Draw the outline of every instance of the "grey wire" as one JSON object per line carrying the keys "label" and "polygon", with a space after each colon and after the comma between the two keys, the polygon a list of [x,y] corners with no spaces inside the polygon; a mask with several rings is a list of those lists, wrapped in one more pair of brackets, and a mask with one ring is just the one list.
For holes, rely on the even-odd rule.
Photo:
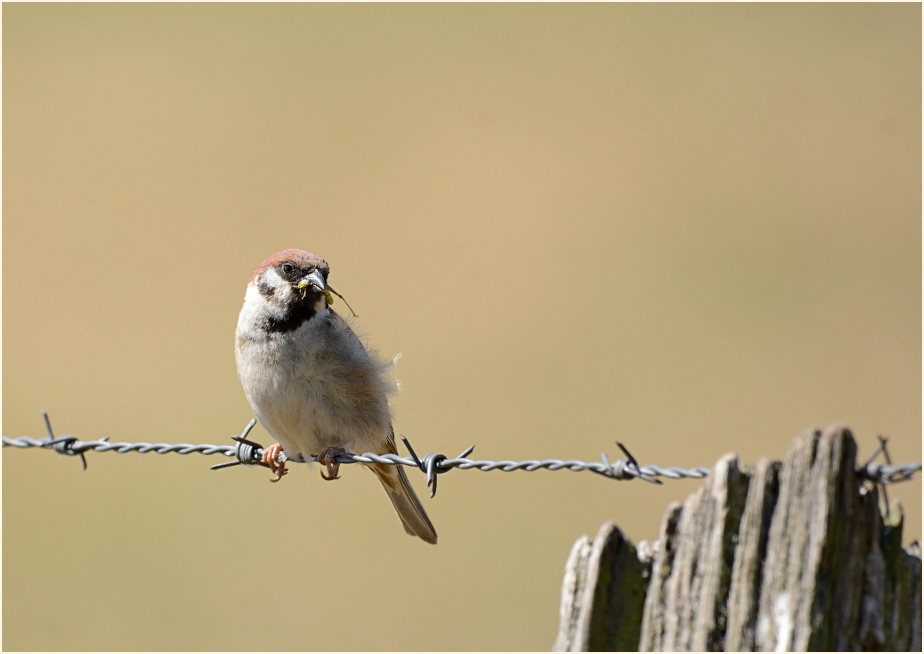
{"label": "grey wire", "polygon": [[[176,453],[184,455],[194,453],[200,453],[205,455],[218,454],[229,456],[235,456],[235,446],[231,445],[189,444],[152,443],[144,442],[111,442],[104,438],[90,441],[70,440],[67,447],[70,451],[65,454],[79,454],[90,450],[102,452],[109,451],[115,451],[120,454],[135,451],[142,453],[148,453],[152,452],[160,454]],[[62,440],[37,439],[28,437],[11,438],[3,435],[2,440],[3,447],[27,448],[32,447],[51,448]]]}
{"label": "grey wire", "polygon": [[[456,458],[430,453],[418,458],[408,440],[401,436],[412,456],[404,457],[397,454],[349,453],[337,456],[335,460],[342,464],[361,463],[380,463],[390,465],[401,465],[420,469],[427,474],[427,483],[435,494],[437,476],[453,469],[490,471],[499,470],[503,472],[549,470],[591,471],[613,479],[626,480],[637,478],[660,484],[658,477],[673,479],[704,478],[710,473],[710,469],[702,466],[691,468],[639,465],[628,451],[619,443],[628,458],[610,462],[605,452],[601,454],[601,461],[593,462],[553,459],[513,461],[474,460],[467,457],[475,447],[469,447]],[[43,411],[48,437],[41,439],[24,436],[16,438],[2,436],[2,447],[53,449],[62,454],[82,457],[88,451],[127,453],[132,451],[140,453],[222,455],[237,460],[212,466],[217,469],[238,465],[264,465],[261,460],[263,449],[261,445],[246,438],[257,421],[252,419],[239,436],[231,437],[237,444],[231,445],[131,442],[111,442],[106,438],[82,441],[72,436],[55,437],[46,413]],[[922,462],[913,462],[896,465],[872,463],[871,459],[857,469],[861,477],[884,484],[906,481],[922,469]],[[281,461],[306,462],[301,460],[287,457],[282,454]],[[317,462],[317,456],[312,455],[311,460]]]}
{"label": "grey wire", "polygon": [[[611,463],[604,452],[600,462],[552,459],[516,461],[473,460],[466,457],[475,447],[468,447],[460,456],[453,459],[441,454],[427,453],[422,459],[416,455],[406,438],[402,437],[412,456],[407,458],[396,454],[379,454],[368,452],[360,454],[348,453],[335,458],[340,463],[379,463],[420,468],[427,474],[427,485],[431,487],[431,495],[435,494],[437,476],[455,468],[487,471],[498,470],[509,472],[518,470],[533,471],[541,469],[555,470],[590,471],[615,479],[627,480],[637,478],[660,485],[655,476],[700,478],[708,475],[709,469],[700,467],[690,470],[675,468],[664,470],[654,466],[639,466],[632,457]],[[111,442],[105,438],[84,442],[71,436],[55,437],[46,413],[43,412],[48,433],[46,439],[37,439],[25,436],[17,438],[2,437],[2,446],[51,448],[62,454],[83,456],[86,451],[107,451],[169,454],[220,454],[237,460],[212,466],[217,469],[238,465],[263,465],[261,459],[263,448],[257,443],[248,440],[247,436],[256,423],[253,419],[239,436],[232,437],[238,444],[232,445]],[[300,462],[283,454],[279,460]],[[311,456],[312,461],[317,461],[317,456]]]}

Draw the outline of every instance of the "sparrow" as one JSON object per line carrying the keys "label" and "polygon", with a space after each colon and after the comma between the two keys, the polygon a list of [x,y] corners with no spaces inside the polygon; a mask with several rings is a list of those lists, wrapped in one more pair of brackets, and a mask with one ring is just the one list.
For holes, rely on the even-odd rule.
{"label": "sparrow", "polygon": [[[374,351],[366,348],[345,319],[332,309],[332,293],[339,295],[328,284],[330,265],[320,256],[298,249],[287,249],[269,256],[251,274],[237,325],[235,354],[238,373],[246,396],[257,418],[278,444],[264,449],[263,460],[275,473],[274,483],[286,475],[285,463],[278,460],[282,450],[288,459],[306,459],[315,454],[324,468],[320,475],[327,480],[338,479],[339,464],[334,457],[347,452],[397,453],[388,398],[397,386],[388,373],[393,362],[384,360]],[[435,545],[438,536],[402,467],[383,464],[363,464],[377,476],[407,532]]]}

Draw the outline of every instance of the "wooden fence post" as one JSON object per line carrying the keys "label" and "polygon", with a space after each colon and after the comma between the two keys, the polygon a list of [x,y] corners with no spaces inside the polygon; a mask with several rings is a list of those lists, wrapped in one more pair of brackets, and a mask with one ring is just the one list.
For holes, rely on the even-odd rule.
{"label": "wooden fence post", "polygon": [[701,488],[683,503],[668,506],[656,544],[635,546],[611,523],[605,523],[593,541],[584,536],[575,543],[568,560],[563,583],[560,626],[554,651],[640,650],[645,651],[890,650],[921,651],[921,545],[902,550],[902,515],[897,503],[881,516],[877,487],[856,476],[856,443],[846,426],[803,434],[794,443],[784,463],[764,459],[751,470],[742,470],[733,454],[720,459]]}

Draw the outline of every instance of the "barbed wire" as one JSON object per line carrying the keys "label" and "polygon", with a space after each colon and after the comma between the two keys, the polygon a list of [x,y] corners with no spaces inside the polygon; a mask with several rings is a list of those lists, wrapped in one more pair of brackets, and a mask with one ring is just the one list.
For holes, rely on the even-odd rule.
{"label": "barbed wire", "polygon": [[[334,458],[339,464],[377,463],[418,468],[426,474],[427,486],[431,488],[431,497],[435,495],[438,476],[454,469],[492,471],[534,471],[542,469],[555,470],[590,471],[615,480],[641,479],[654,484],[662,484],[658,477],[672,479],[703,478],[710,474],[710,469],[701,465],[693,468],[663,467],[652,464],[642,466],[620,441],[615,441],[626,457],[611,462],[603,451],[600,462],[553,459],[513,461],[475,460],[468,458],[475,446],[471,446],[454,458],[438,453],[428,453],[419,458],[406,437],[400,436],[411,456],[403,457],[397,454],[345,453]],[[60,454],[81,457],[83,468],[87,468],[85,453],[89,451],[125,453],[129,452],[186,455],[195,453],[205,455],[222,455],[236,460],[213,465],[213,471],[239,465],[256,465],[270,467],[262,461],[263,446],[247,438],[257,421],[251,420],[240,435],[232,436],[233,445],[132,442],[112,442],[107,438],[85,441],[69,435],[55,437],[47,412],[42,412],[48,436],[42,439],[25,436],[14,438],[2,436],[2,447],[53,449]],[[864,465],[856,468],[860,477],[883,485],[909,480],[922,469],[922,462],[913,462],[896,465],[892,464],[886,447],[887,439],[879,435],[879,445]],[[287,457],[283,451],[278,458],[280,462],[306,463],[305,459]],[[885,464],[872,462],[881,452],[887,460]],[[317,455],[312,455],[309,461],[318,461]]]}

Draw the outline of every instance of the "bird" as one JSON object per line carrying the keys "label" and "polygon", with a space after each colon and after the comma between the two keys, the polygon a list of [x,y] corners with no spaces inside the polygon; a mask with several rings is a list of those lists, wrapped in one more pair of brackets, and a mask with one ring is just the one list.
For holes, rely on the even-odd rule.
{"label": "bird", "polygon": [[[346,452],[397,454],[388,397],[398,387],[389,374],[393,361],[384,360],[375,350],[366,347],[345,319],[332,308],[334,290],[329,284],[330,267],[327,261],[314,253],[298,249],[285,249],[263,259],[250,276],[236,330],[235,355],[238,373],[247,399],[259,421],[277,443],[265,449],[262,459],[276,475],[271,481],[279,481],[287,472],[279,453],[284,451],[287,459],[308,460],[314,454],[323,467],[320,475],[327,480],[339,479],[337,456]],[[381,483],[407,533],[435,545],[437,533],[401,466],[373,463],[363,465],[372,471]]]}

